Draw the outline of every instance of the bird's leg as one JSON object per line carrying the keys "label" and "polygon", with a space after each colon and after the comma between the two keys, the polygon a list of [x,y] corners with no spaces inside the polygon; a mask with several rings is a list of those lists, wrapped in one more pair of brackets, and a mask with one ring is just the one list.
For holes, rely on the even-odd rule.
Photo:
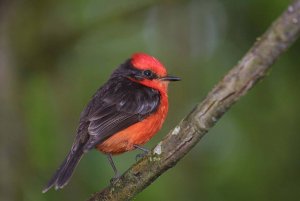
{"label": "bird's leg", "polygon": [[110,181],[111,183],[115,183],[120,177],[121,176],[116,167],[112,158],[112,155],[111,154],[107,154],[107,155],[109,162],[113,169],[115,174],[114,176]]}
{"label": "bird's leg", "polygon": [[136,161],[137,161],[141,158],[142,158],[150,152],[149,150],[143,147],[137,145],[133,145],[135,148],[143,151],[143,153],[137,154],[136,157]]}

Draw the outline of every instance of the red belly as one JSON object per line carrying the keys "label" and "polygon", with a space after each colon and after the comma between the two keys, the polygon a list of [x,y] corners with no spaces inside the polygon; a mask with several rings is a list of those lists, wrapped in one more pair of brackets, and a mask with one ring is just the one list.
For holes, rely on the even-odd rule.
{"label": "red belly", "polygon": [[135,124],[115,134],[102,143],[97,146],[97,149],[102,152],[107,153],[114,154],[118,154],[135,149],[134,145],[142,145],[149,141],[160,129],[166,117],[168,110],[168,104],[160,104],[164,106],[160,106],[157,111],[157,112],[151,115],[142,121]]}

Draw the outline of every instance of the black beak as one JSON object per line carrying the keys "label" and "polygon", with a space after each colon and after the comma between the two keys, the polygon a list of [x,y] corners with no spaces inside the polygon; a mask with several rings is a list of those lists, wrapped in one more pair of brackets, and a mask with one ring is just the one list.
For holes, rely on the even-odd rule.
{"label": "black beak", "polygon": [[165,81],[180,81],[181,79],[181,78],[174,76],[167,75],[167,76],[159,78],[160,80]]}

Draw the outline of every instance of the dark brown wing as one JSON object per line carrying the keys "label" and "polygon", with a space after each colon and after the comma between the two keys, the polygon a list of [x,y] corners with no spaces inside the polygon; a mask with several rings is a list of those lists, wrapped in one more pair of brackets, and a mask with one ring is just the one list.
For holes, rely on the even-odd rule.
{"label": "dark brown wing", "polygon": [[[130,80],[124,76],[128,76],[140,74],[142,73],[132,67],[129,59],[117,69],[112,75],[109,81],[102,87],[98,90],[81,114],[79,126],[77,130],[77,135],[69,153],[61,165],[45,187],[43,191],[44,192],[48,191],[53,185],[56,189],[63,188],[68,183],[75,168],[85,152],[93,148],[98,144],[104,141],[116,133],[142,120],[157,110],[160,102],[160,95],[158,91],[144,86]],[[136,78],[140,80],[140,76]]]}
{"label": "dark brown wing", "polygon": [[77,135],[77,139],[88,139],[82,141],[84,144],[84,151],[90,150],[100,143],[104,141],[116,133],[142,120],[157,110],[160,100],[160,95],[158,91],[139,84],[123,77],[115,77],[117,78],[112,78],[100,89],[96,93],[81,115],[80,124]]}

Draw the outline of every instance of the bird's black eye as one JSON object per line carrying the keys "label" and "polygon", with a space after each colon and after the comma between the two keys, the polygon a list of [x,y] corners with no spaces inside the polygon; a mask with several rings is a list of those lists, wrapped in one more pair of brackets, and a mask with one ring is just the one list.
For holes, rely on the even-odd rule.
{"label": "bird's black eye", "polygon": [[144,72],[143,70],[143,75],[147,78],[149,79],[153,79],[157,76],[150,70],[145,70]]}
{"label": "bird's black eye", "polygon": [[146,70],[143,72],[145,76],[150,77],[151,77],[152,73],[152,71],[150,70]]}

